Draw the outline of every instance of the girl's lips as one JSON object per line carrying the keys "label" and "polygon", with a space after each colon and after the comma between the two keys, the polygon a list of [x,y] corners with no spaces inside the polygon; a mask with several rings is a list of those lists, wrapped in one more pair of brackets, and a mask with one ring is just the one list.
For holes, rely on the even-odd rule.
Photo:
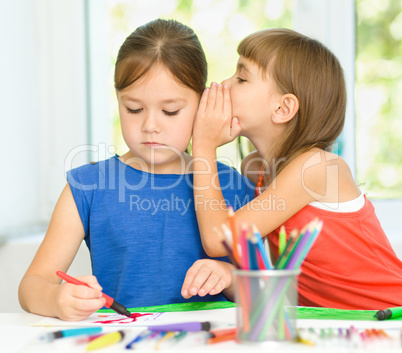
{"label": "girl's lips", "polygon": [[165,145],[155,142],[145,142],[142,144],[144,144],[149,147],[158,147],[163,146]]}

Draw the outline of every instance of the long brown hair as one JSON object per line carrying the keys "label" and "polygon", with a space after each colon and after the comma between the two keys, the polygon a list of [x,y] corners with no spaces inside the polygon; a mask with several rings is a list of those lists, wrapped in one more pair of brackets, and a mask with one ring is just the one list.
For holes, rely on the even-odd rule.
{"label": "long brown hair", "polygon": [[114,77],[115,85],[115,89],[119,91],[127,87],[146,74],[151,67],[156,63],[160,63],[172,73],[181,83],[197,92],[201,95],[205,87],[207,76],[207,64],[205,54],[197,36],[191,28],[177,21],[173,20],[156,19],[139,27],[127,37],[119,50],[115,66],[115,73]]}
{"label": "long brown hair", "polygon": [[268,29],[251,34],[241,41],[238,47],[238,54],[253,61],[261,68],[264,75],[270,75],[275,81],[280,92],[293,94],[299,99],[299,110],[287,125],[286,130],[274,144],[271,150],[271,156],[277,161],[275,175],[279,174],[288,163],[302,153],[314,147],[326,149],[332,145],[343,129],[345,119],[346,101],[346,89],[342,67],[333,53],[318,41],[288,29]]}

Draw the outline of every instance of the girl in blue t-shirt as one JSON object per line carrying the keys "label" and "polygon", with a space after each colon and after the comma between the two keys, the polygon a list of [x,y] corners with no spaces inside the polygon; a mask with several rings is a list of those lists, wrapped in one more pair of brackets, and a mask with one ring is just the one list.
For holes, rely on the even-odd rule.
{"label": "girl in blue t-shirt", "polygon": [[[231,298],[231,266],[228,262],[209,259],[202,247],[195,212],[195,205],[201,207],[193,197],[192,157],[185,152],[191,137],[194,120],[200,97],[205,87],[207,72],[206,58],[198,38],[190,28],[176,21],[158,19],[137,28],[125,41],[119,51],[115,68],[115,85],[123,137],[129,149],[125,154],[74,169],[67,173],[68,182],[57,203],[46,235],[37,253],[20,284],[19,297],[21,305],[26,311],[67,320],[82,320],[105,305],[105,301],[101,296],[101,290],[126,307],[135,307],[175,303],[184,301],[225,300],[221,292]],[[238,209],[252,198],[253,186],[232,168],[219,164],[217,175],[226,203]],[[83,239],[90,250],[93,275],[80,277],[89,287],[64,283],[55,275],[58,270],[67,272]],[[224,207],[208,199],[208,207]]]}

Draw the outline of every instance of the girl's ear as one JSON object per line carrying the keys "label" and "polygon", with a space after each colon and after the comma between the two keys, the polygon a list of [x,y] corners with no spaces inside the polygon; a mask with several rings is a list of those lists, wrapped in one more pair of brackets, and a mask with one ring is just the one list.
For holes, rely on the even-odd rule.
{"label": "girl's ear", "polygon": [[286,123],[289,121],[295,116],[299,109],[299,101],[297,97],[293,94],[288,94],[281,96],[279,104],[273,115],[273,123]]}

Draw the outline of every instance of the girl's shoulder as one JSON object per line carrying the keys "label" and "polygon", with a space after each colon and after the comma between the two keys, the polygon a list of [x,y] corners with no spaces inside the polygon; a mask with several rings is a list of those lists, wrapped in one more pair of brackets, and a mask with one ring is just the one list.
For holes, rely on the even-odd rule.
{"label": "girl's shoulder", "polygon": [[116,155],[106,160],[102,160],[97,162],[91,162],[67,171],[67,180],[71,187],[77,188],[79,189],[88,190],[90,185],[96,185],[99,183],[105,183],[105,178],[110,175],[109,170],[111,168],[115,168],[117,161]]}
{"label": "girl's shoulder", "polygon": [[332,152],[326,151],[318,148],[314,148],[310,150],[303,153],[298,156],[288,165],[292,168],[299,169],[304,173],[306,177],[313,177],[318,174],[318,175],[327,174],[329,171],[329,169],[336,169],[332,167],[336,167],[338,172],[345,173],[351,173],[350,169],[345,160],[340,156]]}
{"label": "girl's shoulder", "polygon": [[293,174],[302,184],[304,188],[316,201],[329,202],[342,202],[351,200],[359,196],[360,192],[355,182],[351,171],[345,160],[340,155],[317,148],[312,149],[303,153],[295,158],[284,170],[287,174]]}

